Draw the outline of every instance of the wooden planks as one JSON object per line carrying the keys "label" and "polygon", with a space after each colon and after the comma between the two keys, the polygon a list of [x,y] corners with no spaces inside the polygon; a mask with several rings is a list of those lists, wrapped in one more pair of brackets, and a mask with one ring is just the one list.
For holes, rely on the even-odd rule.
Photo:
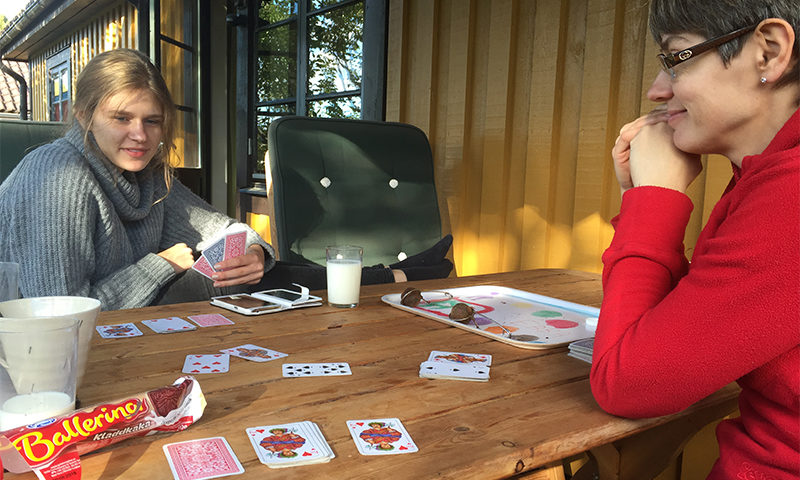
{"label": "wooden planks", "polygon": [[[557,463],[560,459],[649,430],[673,419],[686,423],[697,412],[706,415],[735,398],[736,390],[722,391],[677,416],[645,420],[625,420],[605,414],[594,402],[588,383],[589,365],[566,356],[566,349],[534,350],[519,349],[387,306],[379,300],[383,294],[399,292],[405,287],[391,284],[363,287],[360,307],[347,311],[324,306],[250,318],[224,311],[203,302],[100,313],[100,325],[221,311],[236,324],[166,335],[156,334],[142,326],[145,336],[123,339],[94,338],[85,383],[77,394],[85,406],[169,384],[178,377],[186,354],[209,353],[249,342],[288,353],[290,362],[348,361],[353,376],[306,378],[282,378],[281,360],[258,364],[233,357],[229,374],[197,376],[208,403],[203,417],[186,431],[131,440],[83,457],[83,479],[137,479],[170,478],[169,468],[161,450],[166,443],[222,435],[227,439],[247,471],[240,478],[338,478],[373,479],[391,472],[392,478],[499,479]],[[271,471],[259,463],[243,430],[248,426],[311,420],[320,426],[337,457],[328,464]],[[575,271],[540,270],[412,283],[427,290],[473,285],[502,285],[595,306],[602,300],[599,276]],[[347,419],[399,417],[421,450],[414,454],[369,458],[358,455],[344,423]],[[480,383],[419,379],[419,365],[433,349],[492,354],[491,381]],[[29,479],[33,475],[7,475],[12,479]]]}

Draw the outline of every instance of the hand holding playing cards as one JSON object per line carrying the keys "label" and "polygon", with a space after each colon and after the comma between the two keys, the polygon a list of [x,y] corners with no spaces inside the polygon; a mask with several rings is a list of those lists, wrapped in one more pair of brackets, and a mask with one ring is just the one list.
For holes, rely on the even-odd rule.
{"label": "hand holding playing cards", "polygon": [[215,280],[214,287],[223,287],[244,284],[255,284],[259,282],[263,275],[265,258],[263,248],[256,244],[248,246],[246,254],[223,260],[214,265],[214,268],[217,272],[211,277]]}
{"label": "hand holding playing cards", "polygon": [[194,264],[193,250],[184,243],[179,243],[157,254],[169,262],[172,266],[176,273],[180,273],[190,268]]}

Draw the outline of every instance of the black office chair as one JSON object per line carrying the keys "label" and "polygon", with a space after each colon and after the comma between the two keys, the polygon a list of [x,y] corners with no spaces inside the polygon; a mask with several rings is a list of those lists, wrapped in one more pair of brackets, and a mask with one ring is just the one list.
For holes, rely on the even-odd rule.
{"label": "black office chair", "polygon": [[432,153],[426,136],[420,129],[406,124],[343,119],[296,117],[282,117],[272,122],[268,130],[269,160],[272,181],[269,196],[271,206],[271,233],[280,261],[325,265],[325,246],[337,244],[354,244],[364,247],[364,265],[391,264],[429,248],[442,238],[442,225],[434,180]]}

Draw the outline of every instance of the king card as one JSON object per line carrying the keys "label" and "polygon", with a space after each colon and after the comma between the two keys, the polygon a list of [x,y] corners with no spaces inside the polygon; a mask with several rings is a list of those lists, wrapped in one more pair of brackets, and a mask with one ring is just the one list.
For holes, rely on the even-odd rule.
{"label": "king card", "polygon": [[350,420],[346,422],[351,435],[361,455],[384,455],[410,453],[418,451],[418,448],[398,418],[387,418],[385,419],[363,420]]}
{"label": "king card", "polygon": [[429,356],[428,361],[475,365],[491,366],[492,357],[488,354],[481,354],[441,351],[432,351]]}
{"label": "king card", "polygon": [[246,344],[241,346],[220,350],[220,352],[255,362],[266,362],[288,356],[288,354],[251,344]]}
{"label": "king card", "polygon": [[106,338],[124,338],[144,335],[143,334],[134,323],[125,323],[123,324],[96,326],[96,329],[101,337]]}

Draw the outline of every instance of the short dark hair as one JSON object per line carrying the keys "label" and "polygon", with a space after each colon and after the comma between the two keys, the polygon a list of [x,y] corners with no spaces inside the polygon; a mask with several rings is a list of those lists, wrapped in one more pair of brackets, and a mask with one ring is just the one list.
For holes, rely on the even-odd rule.
{"label": "short dark hair", "polygon": [[[652,0],[650,9],[649,24],[651,32],[657,43],[661,42],[662,35],[673,33],[692,33],[710,39],[750,25],[755,25],[768,18],[780,18],[789,23],[795,31],[795,41],[792,54],[795,64],[776,84],[783,85],[800,81],[800,9],[797,4],[797,0]],[[739,54],[749,36],[745,35],[719,46],[717,50],[726,66],[734,56]]]}

